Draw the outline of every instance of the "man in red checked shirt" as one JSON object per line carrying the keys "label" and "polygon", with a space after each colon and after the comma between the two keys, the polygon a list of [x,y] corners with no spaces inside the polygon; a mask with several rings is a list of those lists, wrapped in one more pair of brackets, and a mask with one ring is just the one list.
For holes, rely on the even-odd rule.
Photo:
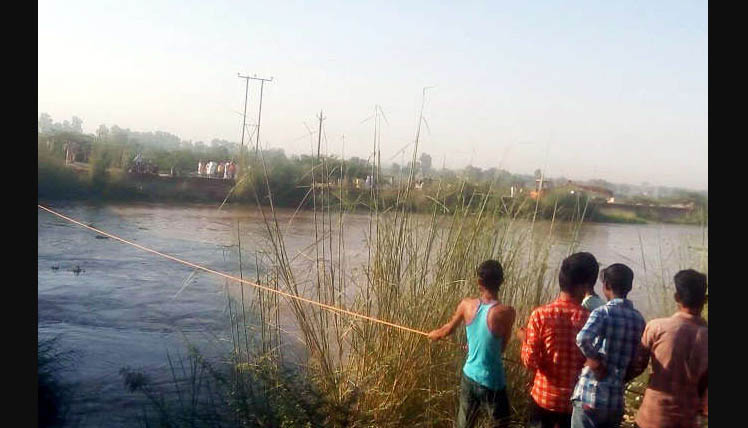
{"label": "man in red checked shirt", "polygon": [[522,342],[521,360],[524,365],[535,373],[531,395],[532,399],[528,427],[539,428],[570,427],[572,411],[570,398],[577,380],[586,360],[576,344],[576,336],[584,325],[590,312],[581,305],[586,289],[597,281],[599,266],[594,256],[586,251],[570,255],[563,261],[559,274],[560,293],[557,299],[550,303],[535,309],[529,318],[527,328],[519,329],[518,336]]}

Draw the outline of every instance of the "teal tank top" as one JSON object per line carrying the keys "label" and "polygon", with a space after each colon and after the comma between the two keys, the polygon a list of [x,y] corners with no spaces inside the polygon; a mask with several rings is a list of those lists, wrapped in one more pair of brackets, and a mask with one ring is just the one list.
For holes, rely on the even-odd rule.
{"label": "teal tank top", "polygon": [[488,328],[487,321],[487,316],[490,310],[497,302],[487,303],[480,302],[476,315],[470,324],[466,325],[468,348],[468,355],[462,372],[469,378],[481,385],[492,390],[502,390],[505,386],[505,376],[501,352],[502,344],[502,339],[494,336]]}

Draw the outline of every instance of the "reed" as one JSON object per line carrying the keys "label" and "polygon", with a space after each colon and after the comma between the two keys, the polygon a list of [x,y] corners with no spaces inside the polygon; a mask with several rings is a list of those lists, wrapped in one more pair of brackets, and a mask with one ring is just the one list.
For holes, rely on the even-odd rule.
{"label": "reed", "polygon": [[[504,303],[514,306],[518,313],[517,325],[523,324],[533,308],[549,300],[555,290],[550,286],[557,271],[547,263],[553,243],[552,230],[547,234],[537,232],[534,222],[520,217],[521,207],[507,207],[489,186],[488,191],[456,192],[457,200],[449,210],[440,190],[428,200],[430,215],[416,214],[407,208],[415,193],[413,188],[415,171],[411,170],[392,203],[384,200],[376,186],[372,186],[368,206],[370,225],[366,238],[368,257],[362,266],[349,266],[342,241],[346,231],[346,216],[355,204],[345,200],[344,192],[315,184],[325,183],[332,173],[317,152],[319,162],[311,169],[312,185],[307,196],[311,199],[315,228],[315,240],[309,252],[314,260],[310,265],[298,264],[287,254],[283,232],[271,201],[268,207],[259,202],[273,199],[267,181],[263,189],[258,178],[250,180],[265,223],[268,241],[265,257],[266,271],[283,291],[316,299],[321,302],[424,331],[437,327],[446,320],[462,298],[477,294],[475,268],[483,259],[496,258],[504,265],[506,279],[499,296]],[[345,318],[309,305],[286,299],[309,354],[305,368],[325,402],[326,426],[450,426],[453,422],[459,386],[459,373],[464,357],[464,332],[460,331],[452,343],[430,343],[424,336],[396,330],[377,324]],[[506,351],[506,368],[510,398],[517,423],[521,424],[527,406],[530,375],[519,364],[519,345],[513,340]],[[302,290],[298,277],[306,273],[314,285]],[[261,176],[264,170],[261,157],[252,172]],[[380,169],[376,161],[371,164],[373,175]],[[261,318],[270,319],[274,314],[266,313]],[[348,278],[346,272],[358,272]]]}

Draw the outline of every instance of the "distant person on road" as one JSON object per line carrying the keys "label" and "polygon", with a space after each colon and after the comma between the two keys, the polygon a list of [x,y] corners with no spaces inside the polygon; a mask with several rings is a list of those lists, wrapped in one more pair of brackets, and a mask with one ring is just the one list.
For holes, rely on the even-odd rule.
{"label": "distant person on road", "polygon": [[439,340],[451,335],[462,322],[466,324],[468,347],[468,355],[462,371],[460,397],[457,424],[459,428],[475,426],[480,406],[485,407],[495,426],[508,427],[510,413],[502,355],[510,338],[516,315],[514,308],[498,302],[498,291],[504,280],[503,268],[497,260],[487,260],[478,267],[477,272],[478,298],[465,298],[458,305],[456,311],[450,321],[440,328],[429,332],[430,340]]}
{"label": "distant person on road", "polygon": [[598,428],[602,427],[619,428],[624,412],[624,384],[631,379],[625,376],[630,370],[644,330],[646,322],[627,297],[632,288],[634,273],[628,266],[618,263],[609,266],[602,271],[603,292],[609,302],[592,311],[585,325],[576,337],[577,344],[587,360],[572,395],[572,428]]}
{"label": "distant person on road", "polygon": [[678,305],[677,313],[668,318],[654,319],[647,324],[641,340],[639,350],[629,377],[633,378],[644,372],[651,358],[652,367],[649,383],[636,416],[635,422],[639,428],[672,428],[679,427],[694,428],[698,426],[698,413],[707,414],[708,354],[708,325],[701,315],[707,300],[707,277],[693,269],[679,271],[674,277],[676,291],[674,297]]}
{"label": "distant person on road", "polygon": [[576,337],[588,319],[589,311],[580,305],[586,291],[597,279],[599,266],[594,256],[586,251],[571,255],[563,260],[559,274],[560,293],[555,301],[535,309],[530,316],[526,327],[519,330],[518,335],[522,340],[521,358],[524,366],[534,372],[534,380],[531,392],[529,427],[536,428],[568,428],[571,424],[572,408],[570,399],[579,374],[585,362],[585,357],[576,345]]}
{"label": "distant person on road", "polygon": [[224,173],[224,163],[220,162],[219,162],[217,166],[216,173],[216,177],[218,178],[222,178]]}

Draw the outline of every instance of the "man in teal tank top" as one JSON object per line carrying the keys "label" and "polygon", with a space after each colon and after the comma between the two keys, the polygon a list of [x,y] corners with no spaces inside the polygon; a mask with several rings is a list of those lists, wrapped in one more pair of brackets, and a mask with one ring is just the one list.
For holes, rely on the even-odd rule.
{"label": "man in teal tank top", "polygon": [[485,408],[495,427],[508,427],[510,411],[506,390],[506,386],[502,355],[510,338],[513,325],[516,315],[514,308],[498,303],[498,291],[504,280],[503,269],[497,260],[487,260],[477,268],[477,281],[480,298],[465,298],[459,304],[455,313],[449,322],[440,328],[429,333],[430,340],[439,340],[452,334],[461,323],[465,321],[468,341],[468,354],[462,371],[460,401],[457,422],[457,427],[474,427],[480,407]]}

